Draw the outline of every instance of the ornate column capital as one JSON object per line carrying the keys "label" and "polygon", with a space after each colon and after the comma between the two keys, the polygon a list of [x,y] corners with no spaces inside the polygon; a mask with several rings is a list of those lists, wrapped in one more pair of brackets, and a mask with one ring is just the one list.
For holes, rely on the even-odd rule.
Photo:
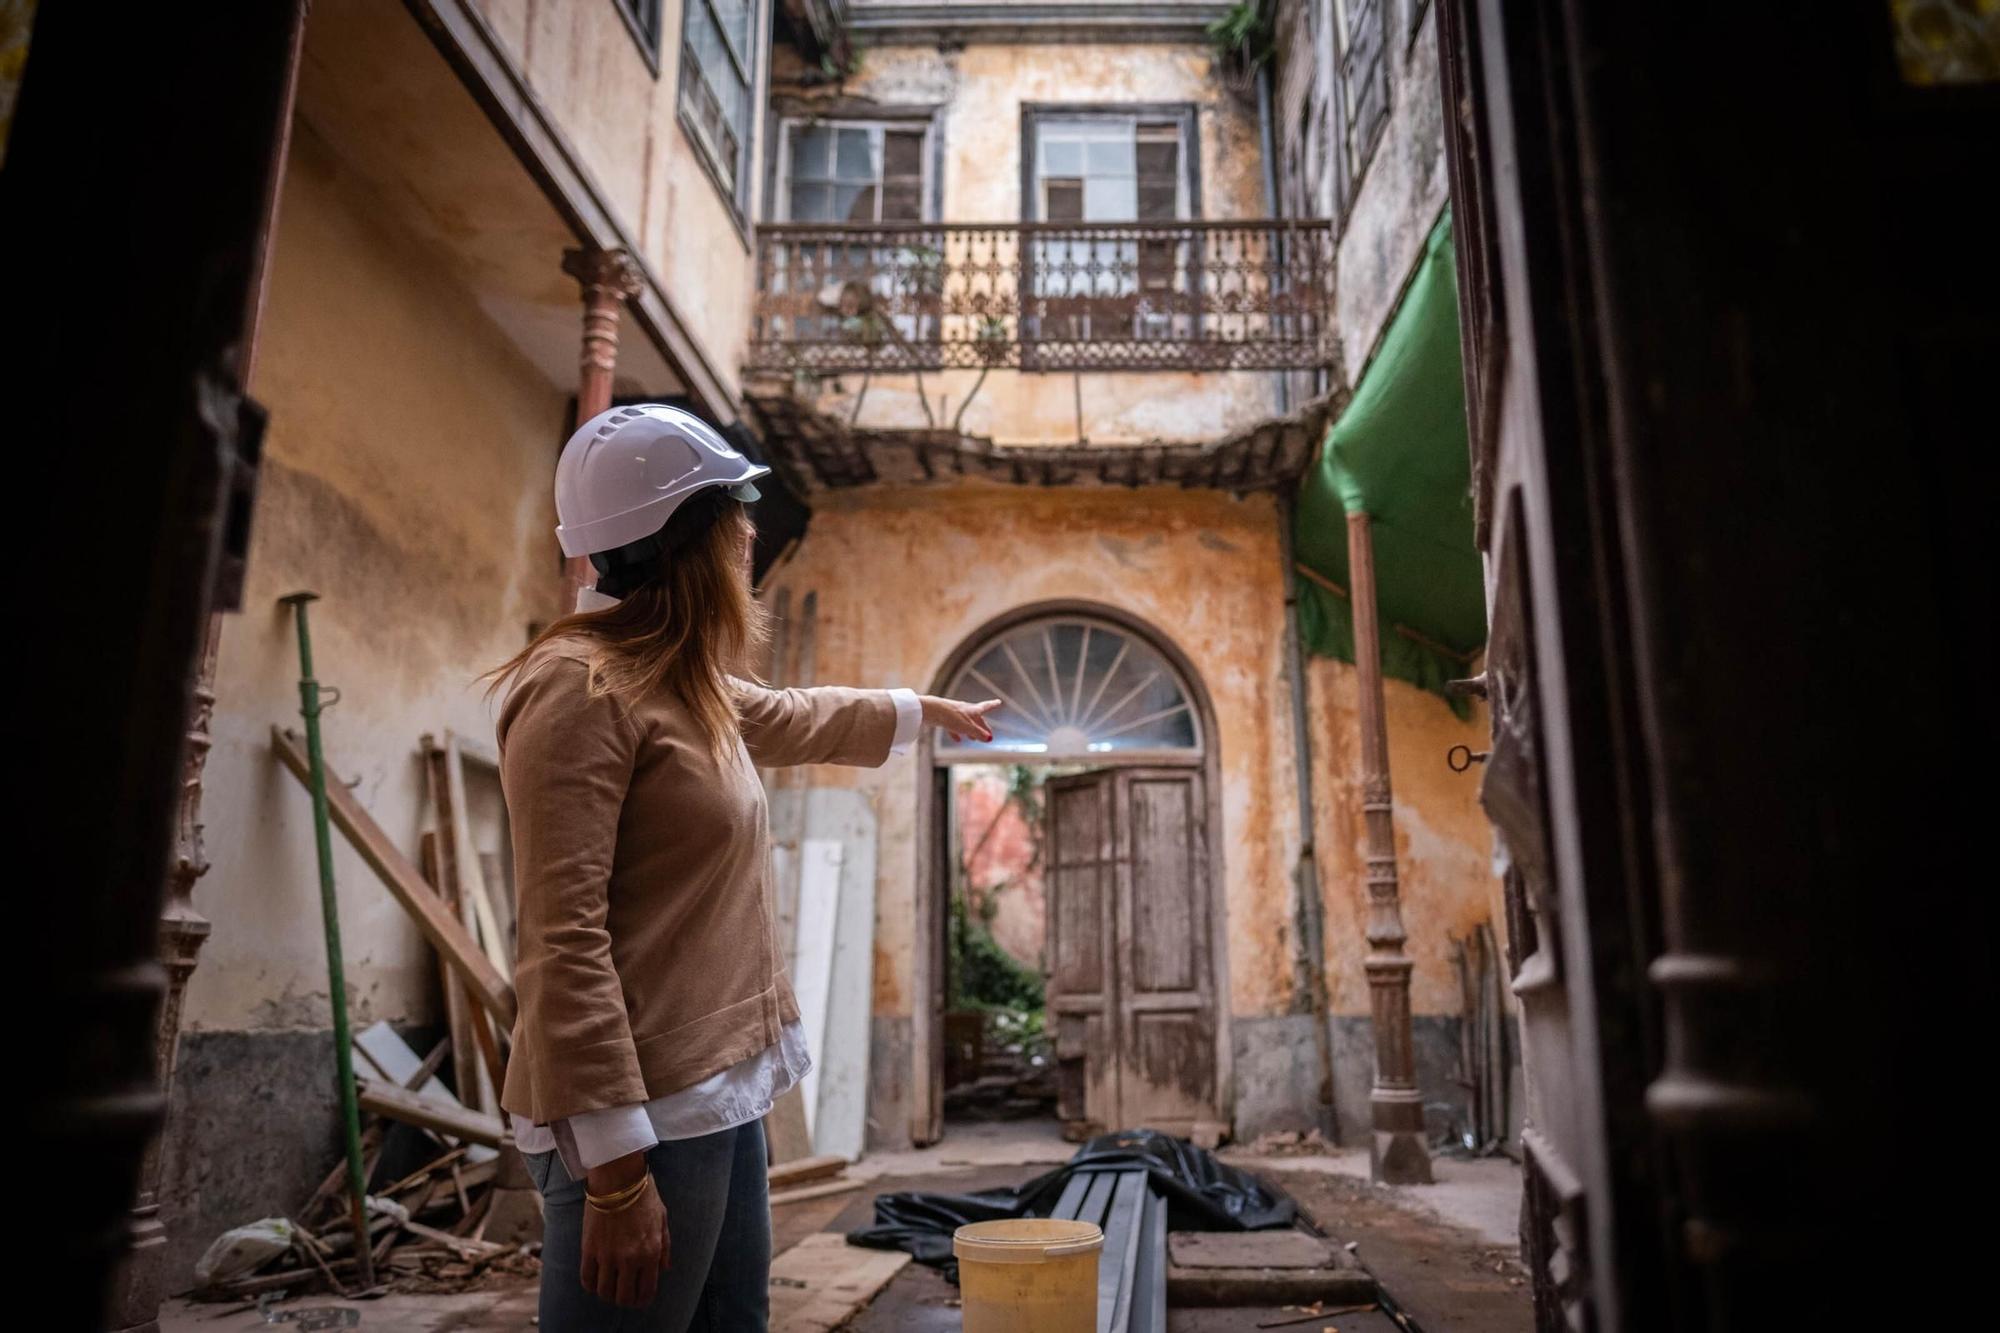
{"label": "ornate column capital", "polygon": [[562,263],[563,272],[577,279],[583,288],[586,302],[598,295],[622,301],[637,295],[643,286],[643,272],[627,251],[620,249],[591,249],[577,248],[564,251]]}

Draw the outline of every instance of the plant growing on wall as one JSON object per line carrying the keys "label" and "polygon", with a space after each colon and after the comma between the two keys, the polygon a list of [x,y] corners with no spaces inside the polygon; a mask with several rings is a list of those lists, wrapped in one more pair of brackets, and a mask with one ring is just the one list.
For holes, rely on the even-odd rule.
{"label": "plant growing on wall", "polygon": [[1206,27],[1206,33],[1216,54],[1219,71],[1233,91],[1244,95],[1253,90],[1260,69],[1271,57],[1274,47],[1273,34],[1263,4],[1255,0],[1240,0]]}

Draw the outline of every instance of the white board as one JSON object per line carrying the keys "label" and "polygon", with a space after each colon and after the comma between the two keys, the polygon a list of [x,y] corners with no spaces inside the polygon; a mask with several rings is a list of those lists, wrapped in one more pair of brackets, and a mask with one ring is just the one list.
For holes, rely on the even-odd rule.
{"label": "white board", "polygon": [[835,942],[845,849],[838,840],[807,838],[802,843],[794,957],[793,984],[814,1065],[801,1083],[807,1126],[818,1149],[817,1104],[821,1070],[825,1059],[827,1027],[834,966]]}
{"label": "white board", "polygon": [[866,1147],[873,1002],[877,821],[867,793],[847,788],[819,788],[808,791],[804,831],[809,839],[835,841],[843,848],[823,1041],[817,1052],[819,1070],[815,1089],[814,1152],[858,1160]]}
{"label": "white board", "polygon": [[[379,1021],[353,1036],[356,1073],[363,1076],[370,1068],[385,1081],[399,1087],[404,1087],[422,1066],[422,1060],[386,1021]],[[417,1091],[422,1095],[457,1106],[463,1104],[434,1073]],[[477,1163],[493,1159],[497,1154],[493,1148],[473,1143],[467,1147],[466,1161]]]}

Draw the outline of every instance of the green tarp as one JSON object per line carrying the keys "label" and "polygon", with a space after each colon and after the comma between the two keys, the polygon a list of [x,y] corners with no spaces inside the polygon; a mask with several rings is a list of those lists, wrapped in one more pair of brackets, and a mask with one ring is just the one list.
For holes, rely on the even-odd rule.
{"label": "green tarp", "polygon": [[[1483,646],[1486,634],[1481,566],[1474,539],[1450,212],[1434,227],[1416,273],[1347,408],[1332,427],[1320,455],[1302,479],[1295,518],[1296,555],[1302,563],[1344,589],[1349,586],[1346,517],[1351,510],[1371,515],[1385,673],[1441,695],[1446,681],[1470,674],[1468,656]],[[1300,621],[1304,644],[1314,653],[1350,662],[1355,659],[1349,601],[1301,576]],[[1447,699],[1462,716],[1470,710],[1463,700]]]}

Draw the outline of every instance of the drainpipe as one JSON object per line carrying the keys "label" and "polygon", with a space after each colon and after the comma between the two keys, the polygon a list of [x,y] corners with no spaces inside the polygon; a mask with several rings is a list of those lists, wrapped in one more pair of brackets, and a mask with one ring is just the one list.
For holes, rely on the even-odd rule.
{"label": "drainpipe", "polygon": [[[1273,98],[1270,66],[1267,62],[1258,68],[1256,84],[1260,140],[1262,147],[1262,182],[1266,217],[1278,218],[1277,160],[1275,131],[1272,112]],[[1284,415],[1290,412],[1290,398],[1288,372],[1273,371],[1277,389],[1279,414]],[[1285,242],[1281,236],[1274,243],[1282,246]]]}
{"label": "drainpipe", "polygon": [[1277,502],[1284,587],[1286,664],[1290,697],[1300,842],[1294,870],[1294,1005],[1303,1003],[1312,1017],[1317,1061],[1316,1115],[1321,1133],[1331,1142],[1339,1142],[1337,1117],[1333,1114],[1333,1081],[1328,990],[1324,959],[1324,908],[1316,862],[1312,762],[1303,643],[1299,622],[1299,586],[1294,549],[1295,488],[1288,486],[1279,492]]}

